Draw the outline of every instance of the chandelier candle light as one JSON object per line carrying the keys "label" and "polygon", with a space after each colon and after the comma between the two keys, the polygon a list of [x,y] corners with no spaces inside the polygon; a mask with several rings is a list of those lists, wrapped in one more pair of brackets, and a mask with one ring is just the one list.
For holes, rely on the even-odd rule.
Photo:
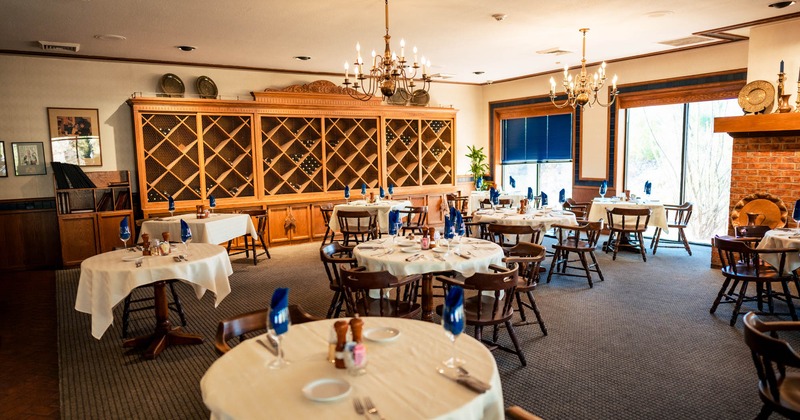
{"label": "chandelier candle light", "polygon": [[417,86],[414,80],[417,76],[417,72],[421,69],[422,91],[429,92],[431,79],[428,74],[432,63],[423,56],[420,62],[417,61],[417,48],[413,46],[413,64],[409,64],[405,56],[405,40],[400,40],[400,52],[399,56],[391,50],[390,45],[388,0],[385,0],[385,49],[383,55],[377,55],[373,49],[372,54],[372,66],[365,75],[363,68],[363,62],[360,50],[360,43],[356,44],[357,57],[353,64],[353,72],[354,82],[349,82],[349,65],[346,61],[344,65],[345,75],[344,84],[350,96],[363,101],[367,101],[374,97],[378,88],[384,98],[388,98],[397,93],[398,89],[406,91],[409,97]]}
{"label": "chandelier candle light", "polygon": [[567,64],[564,68],[564,76],[563,85],[567,95],[566,100],[560,104],[556,102],[556,83],[553,77],[550,78],[550,98],[552,103],[558,108],[563,108],[568,105],[574,108],[586,105],[590,107],[594,104],[606,107],[610,106],[614,101],[618,92],[616,87],[617,83],[617,77],[615,74],[612,80],[612,85],[609,102],[604,104],[599,101],[598,92],[603,86],[606,80],[606,64],[604,60],[599,69],[594,73],[593,78],[588,78],[586,67],[586,33],[589,29],[583,28],[579,30],[583,35],[581,67],[580,73],[575,77],[569,74]]}

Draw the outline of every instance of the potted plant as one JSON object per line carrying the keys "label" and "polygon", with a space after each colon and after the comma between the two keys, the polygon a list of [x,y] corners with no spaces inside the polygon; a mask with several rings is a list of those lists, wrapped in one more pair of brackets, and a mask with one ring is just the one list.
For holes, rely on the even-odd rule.
{"label": "potted plant", "polygon": [[479,148],[474,146],[468,145],[469,154],[464,155],[471,160],[469,173],[470,172],[473,176],[475,183],[476,190],[481,190],[483,186],[483,175],[489,170],[489,166],[486,162],[487,156],[483,151],[483,147]]}

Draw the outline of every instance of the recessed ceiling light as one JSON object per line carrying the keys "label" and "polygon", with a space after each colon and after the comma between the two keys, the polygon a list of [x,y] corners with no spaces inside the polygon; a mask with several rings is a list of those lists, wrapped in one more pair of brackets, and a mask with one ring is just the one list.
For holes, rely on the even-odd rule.
{"label": "recessed ceiling light", "polygon": [[780,9],[790,6],[796,3],[795,1],[781,1],[783,2],[778,2],[770,4],[769,3],[769,7]]}
{"label": "recessed ceiling light", "polygon": [[477,75],[481,75],[484,74],[484,71],[474,71],[473,74]]}
{"label": "recessed ceiling light", "polygon": [[122,41],[127,39],[125,36],[113,34],[97,34],[99,35],[94,35],[94,38],[99,40],[118,41]]}
{"label": "recessed ceiling light", "polygon": [[502,21],[506,19],[507,18],[507,14],[499,13],[495,14],[492,15],[492,16],[497,22]]}
{"label": "recessed ceiling light", "polygon": [[192,46],[185,45],[181,46],[177,46],[177,48],[181,50],[181,51],[188,52],[192,51],[196,49],[196,47]]}
{"label": "recessed ceiling light", "polygon": [[645,14],[646,17],[653,18],[659,18],[667,16],[674,14],[674,11],[666,10],[663,10],[659,11],[653,11]]}
{"label": "recessed ceiling light", "polygon": [[307,61],[311,59],[311,57],[309,56],[294,56],[293,58],[296,60],[303,61]]}

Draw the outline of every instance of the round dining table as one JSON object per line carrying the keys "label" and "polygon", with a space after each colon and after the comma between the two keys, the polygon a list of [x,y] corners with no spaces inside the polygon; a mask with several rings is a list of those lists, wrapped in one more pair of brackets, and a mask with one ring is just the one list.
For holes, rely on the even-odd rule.
{"label": "round dining table", "polygon": [[[440,325],[416,320],[375,317],[363,317],[367,360],[366,369],[357,376],[344,369],[337,369],[327,359],[329,336],[335,319],[292,325],[282,339],[282,348],[289,365],[281,369],[270,369],[267,365],[277,357],[257,341],[265,339],[264,335],[243,341],[212,364],[199,382],[203,401],[210,411],[212,419],[354,419],[371,417],[357,414],[352,399],[369,397],[382,417],[390,419],[503,419],[503,397],[499,373],[493,356],[483,344],[466,334],[460,334],[455,343],[458,357],[466,361],[464,367],[472,377],[491,386],[488,391],[480,393],[463,386],[451,377],[440,374],[437,369],[443,366],[442,361],[450,357],[453,346]],[[370,331],[382,331],[387,328],[395,329],[390,338],[377,334],[374,342],[369,339]],[[313,391],[333,382],[336,389],[323,397]]]}
{"label": "round dining table", "polygon": [[[796,252],[786,253],[785,268],[791,271],[800,268],[800,229],[780,228],[767,231],[759,243],[756,249],[794,248],[799,250]],[[775,267],[779,267],[780,263],[780,254],[761,254],[761,259],[767,262]]]}
{"label": "round dining table", "polygon": [[413,205],[410,200],[379,200],[371,203],[366,200],[354,200],[344,204],[338,204],[334,206],[329,223],[330,229],[335,232],[340,232],[340,227],[337,215],[338,211],[354,211],[365,210],[377,216],[377,223],[379,231],[383,233],[388,232],[389,218],[389,212],[393,210],[401,210]]}
{"label": "round dining table", "polygon": [[657,227],[662,229],[664,233],[669,233],[668,221],[664,204],[659,201],[646,200],[632,201],[622,201],[615,198],[602,199],[596,198],[592,202],[588,217],[588,220],[594,222],[607,219],[607,210],[614,208],[623,208],[636,209],[647,208],[651,210],[651,214],[648,226]]}
{"label": "round dining table", "polygon": [[411,247],[401,246],[404,241],[391,237],[385,237],[378,240],[369,241],[355,246],[353,254],[359,266],[365,266],[368,271],[387,271],[394,276],[404,276],[418,274],[423,274],[421,299],[422,313],[422,320],[433,321],[433,286],[431,273],[437,272],[456,271],[467,277],[479,272],[486,273],[493,271],[488,267],[492,264],[502,264],[504,256],[502,248],[493,242],[474,238],[460,238],[457,245],[451,246],[449,252],[442,252],[446,248],[433,249],[422,251],[418,245]]}
{"label": "round dining table", "polygon": [[[577,220],[575,214],[571,212],[562,210],[543,209],[533,210],[530,213],[520,214],[514,209],[486,209],[477,211],[473,215],[473,222],[492,223],[507,225],[528,225],[534,227],[540,227],[543,233],[549,230],[554,224],[567,225],[577,225]],[[544,235],[540,235],[540,244],[543,239]],[[521,240],[529,240],[530,238],[521,237]],[[472,234],[477,234],[480,232],[475,232]]]}

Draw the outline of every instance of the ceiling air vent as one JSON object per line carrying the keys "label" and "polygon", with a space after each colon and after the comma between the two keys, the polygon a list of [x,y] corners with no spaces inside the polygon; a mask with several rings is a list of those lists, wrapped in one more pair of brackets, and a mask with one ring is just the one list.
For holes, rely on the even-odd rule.
{"label": "ceiling air vent", "polygon": [[671,46],[676,47],[681,47],[698,44],[714,41],[714,39],[706,37],[700,36],[690,36],[688,37],[682,38],[666,41],[659,42],[659,44]]}
{"label": "ceiling air vent", "polygon": [[81,44],[73,43],[54,42],[46,41],[37,41],[43,50],[50,51],[59,51],[78,52]]}
{"label": "ceiling air vent", "polygon": [[572,52],[573,51],[564,50],[558,47],[554,47],[548,49],[536,51],[537,54],[546,55],[554,55],[559,56],[557,55],[571,54]]}
{"label": "ceiling air vent", "polygon": [[442,79],[449,79],[454,77],[456,75],[449,73],[436,73],[430,75],[431,78]]}

